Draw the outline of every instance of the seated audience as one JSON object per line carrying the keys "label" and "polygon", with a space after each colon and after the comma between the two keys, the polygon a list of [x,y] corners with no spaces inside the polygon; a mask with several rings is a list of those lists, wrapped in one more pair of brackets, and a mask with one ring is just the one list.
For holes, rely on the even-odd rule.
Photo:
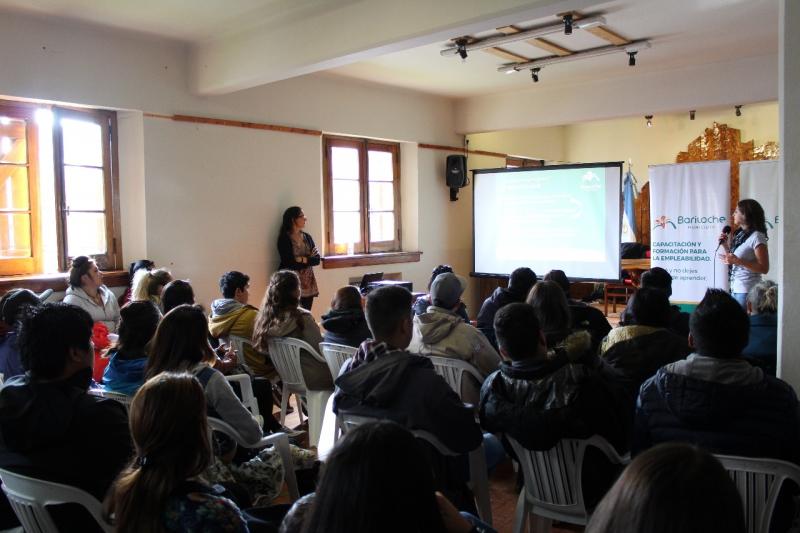
{"label": "seated audience", "polygon": [[107,390],[127,395],[133,395],[144,382],[144,372],[148,354],[147,347],[155,333],[161,316],[160,312],[151,301],[135,301],[127,304],[120,310],[121,317],[118,340],[107,354],[109,361],[103,374],[102,385]]}
{"label": "seated audience", "polygon": [[[430,293],[417,298],[413,305],[413,310],[416,315],[420,315],[427,312],[427,307],[431,305],[431,300]],[[448,273],[454,273],[453,268],[449,265],[439,265],[433,269],[431,276],[427,285],[427,290],[430,292],[433,281],[439,274]],[[461,302],[459,307],[456,311],[456,314],[464,320],[462,321],[469,323],[469,319],[465,304]]]}
{"label": "seated audience", "polygon": [[566,296],[571,319],[571,328],[574,330],[586,330],[590,332],[592,339],[592,350],[596,351],[601,341],[611,330],[611,326],[602,311],[584,302],[570,298],[570,282],[563,270],[551,270],[543,278],[544,281],[552,281],[558,284]]}
{"label": "seated audience", "polygon": [[742,354],[752,365],[760,367],[771,376],[776,376],[777,354],[777,321],[778,299],[778,287],[773,281],[762,281],[755,285],[748,294],[747,304],[747,310],[750,316],[750,330],[749,341]]}
{"label": "seated audience", "polygon": [[324,342],[334,343],[348,346],[357,347],[365,340],[372,336],[367,325],[362,305],[362,299],[360,291],[355,286],[346,286],[338,289],[331,303],[331,309],[327,314],[322,316],[322,326],[325,330],[323,337]]}
{"label": "seated audience", "polygon": [[618,397],[614,389],[605,382],[594,368],[565,355],[561,347],[556,350],[558,356],[548,357],[544,335],[535,309],[530,304],[515,303],[502,307],[495,317],[495,328],[500,352],[504,359],[499,370],[489,376],[482,387],[479,412],[482,427],[494,433],[506,433],[530,450],[548,450],[563,438],[587,438],[595,434],[603,436],[621,452],[627,449],[625,421],[618,408]]}
{"label": "seated audience", "polygon": [[[219,284],[223,298],[212,301],[211,308],[211,315],[208,322],[209,333],[216,338],[227,337],[232,335],[252,340],[258,310],[249,303],[249,276],[237,271],[230,271],[222,275]],[[243,359],[252,372],[257,376],[272,380],[276,375],[275,370],[268,358],[263,353],[259,353],[252,345],[245,345]]]}
{"label": "seated audience", "polygon": [[162,308],[164,315],[176,307],[183,304],[194,305],[195,301],[195,297],[193,289],[188,280],[182,280],[178,279],[170,282],[164,286],[161,297]]}
{"label": "seated audience", "polygon": [[742,502],[735,484],[721,464],[708,452],[696,447],[683,444],[662,444],[638,456],[625,470],[597,507],[586,528],[587,533],[745,533],[746,529]]}
{"label": "seated audience", "polygon": [[161,293],[165,285],[172,281],[172,275],[167,269],[160,268],[151,270],[143,269],[138,270],[134,275],[131,291],[131,301],[150,301],[155,304],[158,308],[161,308]]}
{"label": "seated audience", "polygon": [[[482,433],[475,419],[473,410],[464,404],[442,377],[436,374],[429,359],[406,351],[412,335],[412,294],[402,287],[390,286],[376,289],[367,296],[366,315],[374,340],[364,342],[355,356],[344,364],[336,383],[337,387],[333,407],[334,412],[346,411],[353,414],[395,420],[411,430],[419,429],[430,432],[453,452],[465,453],[478,447],[482,440]],[[463,508],[469,505],[464,476],[454,464],[460,458],[444,458],[440,456],[431,459],[440,468],[435,475],[448,495],[458,501]]]}
{"label": "seated audience", "polygon": [[[437,276],[431,285],[430,294],[432,304],[424,314],[413,316],[413,335],[407,350],[411,353],[459,359],[472,365],[481,375],[483,379],[498,368],[500,357],[482,333],[472,326],[464,322],[456,313],[461,301],[461,296],[466,286],[465,280],[452,273],[444,273]],[[468,375],[462,382],[461,396],[464,401],[477,406],[482,380],[479,384],[472,376]]]}
{"label": "seated audience", "polygon": [[526,300],[535,310],[540,327],[545,339],[548,350],[562,349],[570,354],[571,358],[575,360],[593,355],[591,334],[584,330],[573,331],[570,312],[565,294],[555,282],[549,281],[543,281],[536,284],[531,290]]}
{"label": "seated audience", "polygon": [[[268,353],[268,339],[276,337],[288,337],[297,338],[306,342],[319,352],[319,344],[323,339],[319,328],[310,312],[300,306],[300,281],[296,272],[289,270],[281,270],[272,275],[256,319],[253,337],[254,344],[261,353]],[[333,390],[333,382],[330,371],[326,363],[318,361],[309,354],[301,352],[301,367],[306,384],[310,390]]]}
{"label": "seated audience", "polygon": [[[22,321],[19,337],[19,346],[22,364],[28,373],[8,380],[0,391],[0,467],[25,475],[79,487],[101,501],[111,483],[131,456],[131,443],[125,407],[118,402],[88,394],[92,371],[93,353],[91,343],[92,319],[85,310],[62,303],[48,303],[32,309]],[[76,509],[72,506],[57,506],[49,509],[61,531],[90,531],[98,529],[95,522],[83,509]]]}
{"label": "seated audience", "polygon": [[625,324],[612,330],[601,343],[600,352],[609,376],[622,386],[630,397],[630,411],[632,415],[635,401],[642,383],[664,365],[683,359],[690,353],[686,338],[679,336],[668,329],[670,321],[670,308],[668,298],[664,292],[656,289],[642,288],[632,295],[627,305]]}
{"label": "seated audience", "polygon": [[102,275],[93,259],[85,256],[78,256],[73,259],[69,274],[69,286],[63,299],[64,303],[74,305],[83,309],[88,312],[93,322],[101,322],[111,334],[116,332],[120,314],[118,303],[111,290],[102,283]]}
{"label": "seated audience", "polygon": [[477,327],[487,338],[496,350],[497,344],[494,335],[494,318],[497,311],[504,306],[511,303],[524,301],[537,280],[535,272],[526,267],[521,267],[514,270],[510,275],[507,288],[498,287],[483,303],[477,317]]}
{"label": "seated audience", "polygon": [[[662,290],[670,298],[672,294],[672,276],[664,269],[660,267],[654,267],[642,274],[640,281],[641,288],[652,288]],[[690,314],[681,311],[679,306],[672,304],[670,314],[670,329],[677,334],[681,336],[688,336],[689,332],[689,324]]]}
{"label": "seated audience", "polygon": [[202,309],[196,306],[183,305],[175,308],[163,318],[156,331],[146,369],[146,378],[150,378],[162,372],[189,372],[196,376],[204,388],[209,415],[224,420],[240,433],[247,443],[257,443],[262,437],[262,430],[259,424],[236,396],[229,383],[220,372],[211,366],[216,357],[206,338],[207,324]]}
{"label": "seated audience", "polygon": [[132,287],[135,275],[140,269],[150,270],[155,267],[155,263],[147,259],[142,259],[131,263],[129,267],[129,284],[125,291],[118,299],[118,304],[120,307],[131,301],[131,295]]}
{"label": "seated audience", "polygon": [[119,533],[151,531],[195,532],[200,531],[248,532],[244,518],[236,504],[220,494],[220,486],[212,486],[203,481],[202,475],[212,462],[206,415],[206,403],[202,387],[190,373],[162,373],[148,380],[137,393],[130,407],[130,431],[134,441],[136,456],[126,469],[120,474],[109,493],[105,503],[105,512],[109,517],[113,512],[115,529]]}
{"label": "seated audience", "polygon": [[697,444],[714,453],[755,457],[767,457],[797,462],[800,458],[800,424],[798,420],[798,400],[792,387],[783,381],[765,374],[760,368],[754,367],[740,356],[748,341],[749,325],[745,311],[731,295],[718,289],[709,289],[691,317],[689,343],[694,352],[685,359],[663,367],[642,385],[637,403],[632,452],[637,453],[661,442],[682,441]]}
{"label": "seated audience", "polygon": [[492,528],[482,523],[472,515],[460,514],[442,494],[435,491],[435,482],[423,447],[408,430],[393,422],[385,421],[365,424],[350,431],[339,441],[329,457],[316,493],[310,503],[306,500],[295,505],[301,510],[289,513],[280,531],[312,533],[374,533],[440,532],[444,533],[495,532]]}
{"label": "seated audience", "polygon": [[52,293],[53,289],[47,289],[40,296],[27,289],[10,289],[0,300],[0,317],[7,330],[0,338],[0,373],[5,381],[24,372],[21,363],[17,344],[18,340],[17,329],[20,320],[28,308],[40,306]]}

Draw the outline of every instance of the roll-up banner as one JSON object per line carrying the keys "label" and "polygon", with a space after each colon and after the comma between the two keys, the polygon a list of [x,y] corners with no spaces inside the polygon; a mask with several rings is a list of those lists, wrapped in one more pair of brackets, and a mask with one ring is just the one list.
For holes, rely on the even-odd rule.
{"label": "roll-up banner", "polygon": [[724,226],[731,224],[729,211],[730,187],[730,161],[718,161],[649,166],[651,225],[651,266],[665,268],[673,278],[671,301],[695,304],[701,300],[707,288],[716,287],[727,290],[729,286],[728,267],[720,261],[717,250],[719,234]]}
{"label": "roll-up banner", "polygon": [[767,161],[749,161],[740,163],[740,187],[739,200],[750,198],[759,202],[764,209],[767,226],[770,271],[763,277],[776,282],[780,279],[782,267],[782,226],[779,216],[779,172],[780,160],[769,160]]}

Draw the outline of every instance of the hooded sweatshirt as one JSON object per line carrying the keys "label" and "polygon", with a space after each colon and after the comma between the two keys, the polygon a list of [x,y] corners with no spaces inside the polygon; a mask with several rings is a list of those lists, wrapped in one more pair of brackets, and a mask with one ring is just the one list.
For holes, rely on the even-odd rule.
{"label": "hooded sweatshirt", "polygon": [[43,383],[31,380],[30,376],[22,375],[9,380],[0,391],[0,466],[23,474],[76,486],[88,492],[101,501],[110,485],[132,454],[132,445],[125,406],[116,401],[87,394],[92,370],[85,368],[67,379]]}
{"label": "hooded sweatshirt", "polygon": [[363,341],[371,337],[371,333],[366,322],[364,313],[362,309],[357,309],[335,310],[331,309],[327,314],[322,316],[322,326],[325,330],[323,337],[324,342],[340,344],[354,347],[358,347]]}
{"label": "hooded sweatshirt", "polygon": [[109,290],[104,284],[98,288],[98,293],[102,299],[103,305],[99,305],[91,298],[86,293],[82,288],[69,286],[67,289],[63,302],[69,304],[74,305],[83,309],[89,313],[93,321],[103,323],[108,329],[109,333],[116,333],[120,316],[120,310],[116,298],[111,290]]}
{"label": "hooded sweatshirt", "polygon": [[[323,339],[319,328],[310,312],[302,308],[298,308],[299,316],[289,313],[285,313],[268,325],[267,332],[268,337],[288,337],[295,338],[305,341],[320,353],[319,344]],[[327,364],[316,359],[310,354],[301,352],[301,368],[306,384],[310,390],[333,390],[333,382],[331,374]]]}
{"label": "hooded sweatshirt", "polygon": [[486,337],[490,342],[492,346],[496,347],[496,343],[493,324],[495,316],[498,310],[509,303],[522,302],[526,295],[520,295],[506,288],[498,287],[483,303],[477,317],[477,327]]}
{"label": "hooded sweatshirt", "polygon": [[[427,313],[413,317],[414,331],[408,350],[411,353],[453,358],[464,361],[475,367],[484,379],[498,368],[501,358],[482,333],[462,320],[459,316],[445,309],[435,306],[429,306]],[[478,403],[481,383],[475,383],[474,378],[462,381],[462,397],[465,401],[474,405]]]}
{"label": "hooded sweatshirt", "polygon": [[[216,338],[231,336],[236,336],[251,340],[258,311],[254,306],[244,305],[232,298],[215,299],[211,305],[211,315],[209,319],[209,333]],[[256,376],[272,379],[276,374],[275,369],[266,355],[258,352],[252,345],[246,344],[244,349],[243,360]]]}
{"label": "hooded sweatshirt", "polygon": [[392,419],[412,430],[417,429],[431,432],[450,450],[461,453],[465,453],[476,448],[482,442],[482,434],[471,409],[465,406],[455,393],[440,376],[436,374],[429,359],[397,350],[385,352],[349,371],[348,362],[336,382],[337,388],[333,408],[337,414],[340,410],[360,415]]}
{"label": "hooded sweatshirt", "polygon": [[642,385],[637,404],[632,452],[636,453],[662,442],[678,440],[697,444],[714,453],[755,457],[767,457],[792,461],[796,463],[800,460],[800,423],[798,419],[798,401],[793,389],[782,380],[768,376],[741,358],[721,359],[693,354],[683,360],[663,367]]}
{"label": "hooded sweatshirt", "polygon": [[140,357],[119,357],[120,353],[118,349],[113,349],[109,351],[109,360],[102,377],[102,384],[105,389],[114,392],[131,396],[134,395],[144,382],[144,373],[147,360],[147,355],[143,350]]}

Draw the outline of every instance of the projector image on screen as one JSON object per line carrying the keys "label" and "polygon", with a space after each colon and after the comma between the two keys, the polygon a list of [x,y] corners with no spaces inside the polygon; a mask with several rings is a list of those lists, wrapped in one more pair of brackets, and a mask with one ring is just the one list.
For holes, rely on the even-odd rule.
{"label": "projector image on screen", "polygon": [[562,269],[571,279],[604,280],[618,280],[620,272],[621,199],[622,162],[611,162],[510,169],[487,169],[474,171],[473,225],[474,229],[474,272],[478,275],[509,275],[516,267],[529,266],[540,276],[552,269]]}

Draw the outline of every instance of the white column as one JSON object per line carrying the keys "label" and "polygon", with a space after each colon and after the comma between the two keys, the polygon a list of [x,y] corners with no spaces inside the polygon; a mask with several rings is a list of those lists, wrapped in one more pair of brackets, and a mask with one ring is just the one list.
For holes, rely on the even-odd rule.
{"label": "white column", "polygon": [[781,190],[782,203],[780,217],[784,225],[783,238],[783,273],[780,282],[778,368],[779,376],[790,383],[796,391],[800,391],[800,234],[800,151],[800,83],[800,5],[797,0],[780,0],[779,66],[780,142],[782,165]]}

